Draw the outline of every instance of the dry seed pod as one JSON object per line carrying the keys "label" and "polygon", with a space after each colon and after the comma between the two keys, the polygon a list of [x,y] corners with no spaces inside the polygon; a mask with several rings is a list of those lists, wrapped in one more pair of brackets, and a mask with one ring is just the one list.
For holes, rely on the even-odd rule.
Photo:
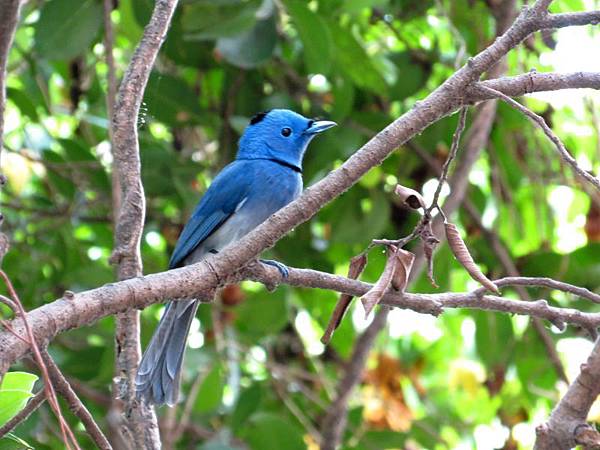
{"label": "dry seed pod", "polygon": [[404,292],[409,279],[409,278],[415,258],[415,255],[411,252],[405,250],[401,249],[397,249],[395,255],[398,260],[391,283],[394,288],[400,292]]}
{"label": "dry seed pod", "polygon": [[409,207],[413,209],[426,208],[425,202],[421,194],[415,190],[398,184],[395,188],[395,194],[399,196],[402,202]]}
{"label": "dry seed pod", "polygon": [[459,232],[455,225],[451,223],[444,223],[445,232],[449,247],[458,261],[467,271],[473,279],[477,281],[488,290],[500,295],[498,287],[482,273],[478,266],[475,263],[465,243],[461,237]]}
{"label": "dry seed pod", "polygon": [[[320,341],[324,344],[328,344],[334,332],[339,326],[344,315],[353,297],[353,296],[346,294],[341,294],[341,295],[331,316],[326,330]],[[357,279],[363,271],[367,263],[367,255],[363,253],[352,258],[350,262],[348,273],[348,278],[353,279]]]}

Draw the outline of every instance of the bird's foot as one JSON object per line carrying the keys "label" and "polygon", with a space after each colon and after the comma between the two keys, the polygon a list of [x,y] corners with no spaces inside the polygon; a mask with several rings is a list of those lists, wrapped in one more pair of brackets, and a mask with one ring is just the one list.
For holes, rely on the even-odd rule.
{"label": "bird's foot", "polygon": [[283,279],[284,279],[288,278],[289,274],[289,270],[287,266],[275,260],[269,260],[261,259],[260,262],[264,264],[272,266],[278,269]]}

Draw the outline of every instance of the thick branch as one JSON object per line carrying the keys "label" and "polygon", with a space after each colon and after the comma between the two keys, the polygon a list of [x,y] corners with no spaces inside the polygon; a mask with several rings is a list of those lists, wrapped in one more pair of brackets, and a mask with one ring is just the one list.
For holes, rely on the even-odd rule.
{"label": "thick branch", "polygon": [[[210,292],[227,278],[227,274],[232,273],[274,243],[291,229],[311,217],[324,205],[353,185],[365,172],[382,161],[395,148],[431,124],[463,105],[463,94],[473,75],[471,65],[466,65],[422,102],[384,129],[353,155],[347,162],[311,188],[307,189],[300,198],[277,213],[236,245],[226,248],[222,252],[194,265],[164,273],[129,280],[77,294],[72,301],[64,298],[34,310],[29,315],[37,338],[50,338],[62,331],[92,323],[102,317],[123,311],[129,307],[142,308],[167,298],[189,298],[200,292]],[[26,347],[9,333],[0,333],[0,372],[5,371],[9,365],[24,354]],[[494,57],[500,57],[520,41],[523,31],[515,30],[513,26],[507,33],[507,37],[498,40],[476,58],[494,64]],[[504,86],[513,86],[508,79],[498,79],[494,88],[502,92]],[[511,93],[515,95],[522,95],[529,91],[524,85],[522,91]],[[17,320],[15,326],[18,330],[21,325]]]}
{"label": "thick branch", "polygon": [[553,91],[565,89],[584,89],[586,88],[600,90],[600,72],[547,73],[531,71],[531,72],[511,77],[496,78],[475,83],[468,88],[467,99],[472,102],[476,102],[496,98],[492,93],[479,89],[479,86],[487,87],[503,93],[512,97],[518,97],[530,93],[546,91]]}
{"label": "thick branch", "polygon": [[[166,298],[180,298],[189,297],[191,292],[200,297],[210,292],[206,286],[211,284],[194,277],[195,266],[182,268],[112,284],[57,300],[34,310],[27,315],[38,341],[50,340],[58,333],[92,323],[98,319],[129,308],[143,308]],[[438,315],[446,308],[472,308],[528,315],[543,318],[557,324],[562,322],[574,324],[588,329],[600,326],[600,313],[586,313],[571,309],[552,307],[540,301],[528,302],[484,295],[482,289],[472,292],[435,294],[389,293],[381,300],[384,305],[409,309],[423,314]],[[360,297],[372,288],[371,284],[309,269],[290,268],[289,277],[282,281],[292,286],[325,289]],[[521,286],[550,288],[573,294],[591,301],[597,301],[597,295],[582,288],[546,278],[507,277],[494,281],[500,287]],[[251,279],[272,287],[282,280],[277,268],[261,267],[248,269],[242,274],[223,281],[238,281],[242,279]],[[27,345],[17,340],[13,342],[10,333],[2,332],[0,336],[3,363],[10,364],[24,355],[28,349]],[[21,320],[15,320],[12,325],[17,332],[22,330]],[[10,341],[12,348],[5,347],[5,343]]]}
{"label": "thick branch", "polygon": [[574,447],[578,444],[589,443],[589,439],[594,439],[596,446],[588,448],[596,448],[600,441],[600,435],[586,424],[586,419],[590,408],[600,393],[600,340],[597,340],[592,352],[585,363],[581,367],[581,372],[570,386],[566,393],[551,413],[549,421],[536,429],[537,437],[535,450],[566,450]]}
{"label": "thick branch", "polygon": [[[116,193],[115,201],[120,204],[119,214],[115,229],[115,249],[111,259],[118,264],[118,278],[122,280],[142,275],[140,247],[145,215],[145,201],[141,175],[137,122],[144,91],[157,55],[164,40],[178,0],[157,0],[151,18],[137,47],[120,86],[112,120],[112,146],[120,193]],[[116,390],[125,403],[127,422],[134,443],[133,447],[149,449],[160,448],[157,420],[151,406],[137,402],[135,394],[135,375],[140,356],[139,331],[139,311],[124,311],[117,316],[116,333]]]}
{"label": "thick branch", "polygon": [[8,57],[18,22],[21,3],[21,0],[6,0],[2,2],[0,9],[0,153],[2,149],[4,126],[4,117],[6,101],[6,82]]}

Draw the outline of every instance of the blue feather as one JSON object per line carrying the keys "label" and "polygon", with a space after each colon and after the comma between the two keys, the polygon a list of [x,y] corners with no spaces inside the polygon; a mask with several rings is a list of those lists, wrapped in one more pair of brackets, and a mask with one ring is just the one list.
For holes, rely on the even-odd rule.
{"label": "blue feather", "polygon": [[206,238],[217,230],[235,211],[247,194],[252,180],[244,174],[244,166],[237,161],[225,167],[214,180],[194,211],[191,217],[182,232],[169,262],[169,269],[178,267]]}
{"label": "blue feather", "polygon": [[[218,251],[241,238],[299,195],[302,189],[302,161],[308,145],[315,135],[333,126],[333,122],[311,120],[289,110],[274,110],[254,116],[241,138],[236,161],[225,167],[215,179],[197,206],[181,234],[169,263],[169,269],[199,261],[212,251]],[[178,400],[178,396],[182,365],[187,336],[199,303],[195,298],[169,302],[141,361],[136,378],[137,395],[156,404],[166,403],[173,406]]]}

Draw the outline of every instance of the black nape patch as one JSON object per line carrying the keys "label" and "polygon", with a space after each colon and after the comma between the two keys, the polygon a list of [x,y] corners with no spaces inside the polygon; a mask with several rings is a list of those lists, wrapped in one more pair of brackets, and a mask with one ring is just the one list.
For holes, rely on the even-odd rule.
{"label": "black nape patch", "polygon": [[252,117],[250,121],[250,125],[254,125],[262,121],[266,116],[269,112],[269,109],[268,111],[260,112],[256,114]]}

